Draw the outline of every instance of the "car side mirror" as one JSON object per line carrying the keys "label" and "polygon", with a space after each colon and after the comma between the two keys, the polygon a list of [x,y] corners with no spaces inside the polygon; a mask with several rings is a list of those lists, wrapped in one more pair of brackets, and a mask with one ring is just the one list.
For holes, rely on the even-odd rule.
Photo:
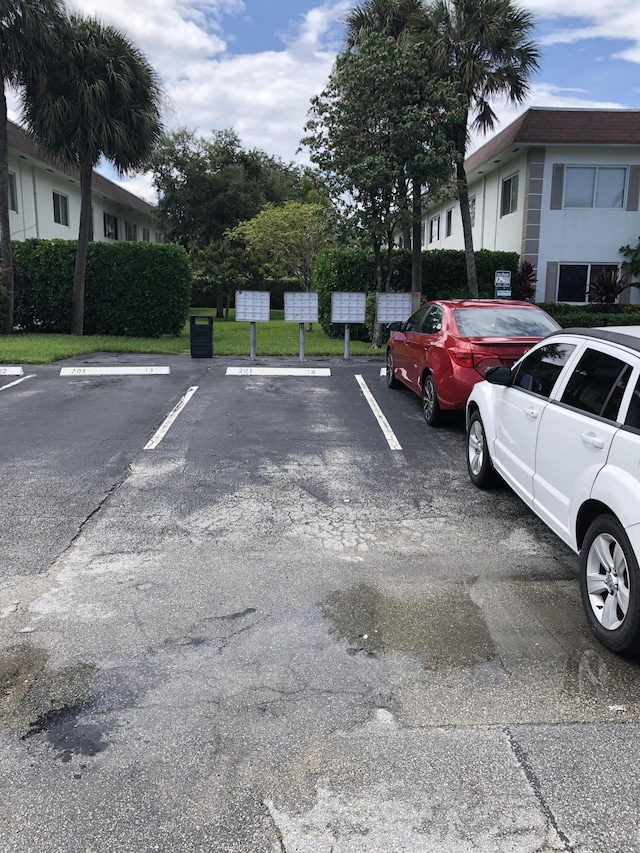
{"label": "car side mirror", "polygon": [[512,375],[511,368],[504,366],[496,366],[488,369],[484,378],[492,384],[507,386],[511,385]]}
{"label": "car side mirror", "polygon": [[399,331],[403,329],[404,325],[402,322],[398,321],[394,321],[394,322],[389,323],[387,328],[390,332]]}

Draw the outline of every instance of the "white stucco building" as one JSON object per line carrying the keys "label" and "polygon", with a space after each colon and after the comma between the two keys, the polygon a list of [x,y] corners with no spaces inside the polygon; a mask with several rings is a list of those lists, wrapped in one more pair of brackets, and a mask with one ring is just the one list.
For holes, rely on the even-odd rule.
{"label": "white stucco building", "polygon": [[[79,172],[62,167],[42,152],[28,134],[16,124],[8,121],[9,163],[9,197],[11,238],[16,241],[31,238],[51,239],[56,238],[73,240],[78,238],[80,208],[80,189]],[[128,240],[151,242],[161,242],[162,238],[154,219],[155,207],[94,171],[92,182],[93,238],[97,241]]]}
{"label": "white stucco building", "polygon": [[[636,245],[640,238],[640,111],[532,108],[466,159],[466,167],[472,216],[474,249],[516,251],[537,270],[537,301],[586,302],[589,281],[602,270],[618,269],[623,259],[618,249],[625,244]],[[463,249],[464,245],[459,205],[454,199],[426,207],[422,230],[423,249]],[[638,300],[638,287],[622,294],[621,301]]]}

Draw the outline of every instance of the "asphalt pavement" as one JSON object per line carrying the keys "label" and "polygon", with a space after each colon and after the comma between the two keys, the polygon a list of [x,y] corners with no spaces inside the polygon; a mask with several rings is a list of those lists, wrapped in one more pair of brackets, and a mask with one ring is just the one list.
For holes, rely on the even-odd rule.
{"label": "asphalt pavement", "polygon": [[[426,427],[417,396],[386,388],[379,359],[189,359],[98,354],[28,371],[30,378],[0,377],[0,470],[0,850],[22,852],[236,851],[240,853],[523,853],[530,851],[621,853],[640,850],[639,796],[640,766],[638,661],[609,653],[592,637],[581,611],[576,558],[507,488],[481,493],[467,479],[462,418],[452,418],[441,430]],[[61,374],[61,368],[161,366],[170,373]]]}

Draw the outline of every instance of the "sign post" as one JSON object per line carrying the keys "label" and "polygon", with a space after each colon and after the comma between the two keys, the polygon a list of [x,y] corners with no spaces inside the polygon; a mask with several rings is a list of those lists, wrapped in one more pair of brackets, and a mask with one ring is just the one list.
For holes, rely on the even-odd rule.
{"label": "sign post", "polygon": [[511,272],[508,270],[497,270],[495,273],[494,283],[495,287],[495,299],[505,299],[507,300],[511,298]]}

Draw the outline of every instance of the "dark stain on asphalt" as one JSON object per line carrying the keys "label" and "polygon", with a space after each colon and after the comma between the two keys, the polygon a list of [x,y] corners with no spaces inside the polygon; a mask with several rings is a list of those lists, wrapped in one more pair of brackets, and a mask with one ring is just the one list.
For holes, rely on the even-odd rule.
{"label": "dark stain on asphalt", "polygon": [[49,743],[56,752],[60,760],[64,763],[68,763],[75,755],[92,757],[103,751],[109,746],[109,742],[103,739],[104,732],[94,723],[80,722],[79,717],[85,710],[83,704],[62,708],[41,715],[32,725],[22,740],[26,740],[44,732]]}
{"label": "dark stain on asphalt", "polygon": [[384,595],[377,588],[364,584],[331,593],[320,605],[321,612],[329,620],[331,633],[348,642],[347,653],[351,655],[362,653],[372,657],[393,652],[403,652],[418,656],[426,669],[432,671],[464,668],[496,658],[496,651],[481,610],[472,600],[467,588],[459,584],[440,582],[438,588],[429,596],[414,600],[405,600]]}

